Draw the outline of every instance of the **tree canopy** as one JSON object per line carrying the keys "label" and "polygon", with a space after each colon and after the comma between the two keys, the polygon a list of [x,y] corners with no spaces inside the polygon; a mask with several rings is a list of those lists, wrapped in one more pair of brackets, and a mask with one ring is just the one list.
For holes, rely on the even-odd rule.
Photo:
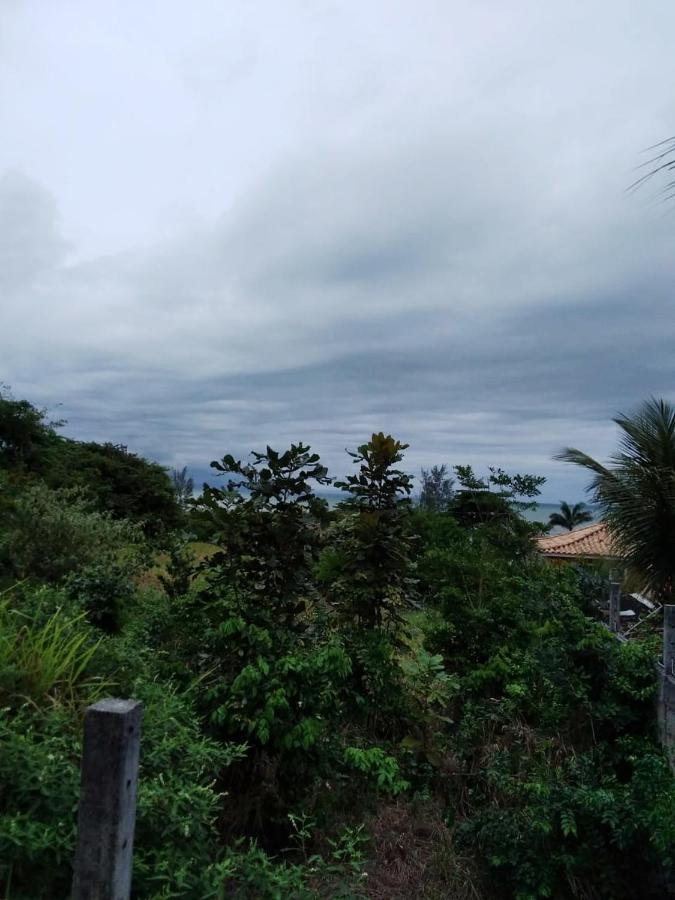
{"label": "tree canopy", "polygon": [[125,518],[142,524],[146,532],[153,533],[176,526],[180,522],[181,510],[170,476],[164,467],[131,452],[122,444],[77,441],[58,434],[56,430],[64,425],[64,421],[49,421],[46,410],[39,409],[25,399],[16,401],[6,389],[0,392],[0,469],[10,481],[41,481],[51,489],[80,488],[92,499],[99,510],[119,519]]}

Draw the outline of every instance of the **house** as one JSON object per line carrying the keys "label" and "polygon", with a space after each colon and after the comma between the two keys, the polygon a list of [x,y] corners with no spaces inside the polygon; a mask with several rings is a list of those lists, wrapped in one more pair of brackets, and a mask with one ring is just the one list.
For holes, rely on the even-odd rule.
{"label": "house", "polygon": [[537,538],[537,545],[540,552],[553,562],[560,562],[566,560],[587,560],[608,561],[617,560],[621,557],[612,542],[605,524],[598,522],[565,533]]}

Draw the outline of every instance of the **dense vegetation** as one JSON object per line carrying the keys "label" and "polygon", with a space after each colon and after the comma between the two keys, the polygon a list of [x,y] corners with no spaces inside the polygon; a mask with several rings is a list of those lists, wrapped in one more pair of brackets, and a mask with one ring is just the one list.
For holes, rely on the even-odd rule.
{"label": "dense vegetation", "polygon": [[222,479],[189,505],[161,468],[117,448],[67,441],[32,405],[5,397],[0,401],[0,754],[0,895],[18,900],[68,897],[75,832],[82,709],[103,694],[133,696],[145,702],[134,873],[135,898],[539,898],[624,898],[661,896],[675,848],[675,783],[654,735],[653,647],[647,642],[618,643],[592,615],[592,581],[571,568],[547,566],[533,550],[534,527],[520,515],[542,480],[492,469],[483,480],[468,467],[456,466],[454,484],[437,468],[422,509],[411,503],[412,481],[403,468],[404,444],[379,433],[352,453],[353,472],[337,484],[345,500],[333,511],[314,491],[331,480],[319,457],[304,445],[253,453],[248,463],[227,455],[212,465]]}

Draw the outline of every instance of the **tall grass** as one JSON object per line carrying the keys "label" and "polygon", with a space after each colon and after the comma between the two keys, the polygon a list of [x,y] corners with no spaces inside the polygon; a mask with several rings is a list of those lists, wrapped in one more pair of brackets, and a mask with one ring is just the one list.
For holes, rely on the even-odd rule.
{"label": "tall grass", "polygon": [[74,705],[83,699],[90,702],[100,696],[107,684],[100,679],[87,676],[87,669],[101,641],[93,642],[83,622],[83,615],[70,615],[59,609],[38,625],[35,618],[12,607],[10,597],[0,595],[0,697],[4,696],[12,704],[18,700],[31,703],[36,706],[63,704]]}

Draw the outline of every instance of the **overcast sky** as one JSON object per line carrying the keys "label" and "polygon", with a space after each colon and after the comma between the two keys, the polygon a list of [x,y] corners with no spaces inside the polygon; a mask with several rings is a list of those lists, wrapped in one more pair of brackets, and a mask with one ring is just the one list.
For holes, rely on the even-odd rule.
{"label": "overcast sky", "polygon": [[373,0],[240,2],[217,0],[0,0],[0,377],[18,396],[55,409],[74,438],[116,441],[168,465],[188,465],[199,480],[214,457],[302,440],[313,444],[336,475],[350,468],[344,452],[379,429],[409,442],[408,469],[436,463],[494,465],[548,476],[543,500],[581,499],[585,478],[550,457],[567,443],[606,458],[616,439],[610,418],[652,394],[675,399],[675,321],[672,292],[675,272],[675,210],[649,201],[657,186],[627,195],[644,148],[675,133],[675,5],[669,0],[509,0]]}

